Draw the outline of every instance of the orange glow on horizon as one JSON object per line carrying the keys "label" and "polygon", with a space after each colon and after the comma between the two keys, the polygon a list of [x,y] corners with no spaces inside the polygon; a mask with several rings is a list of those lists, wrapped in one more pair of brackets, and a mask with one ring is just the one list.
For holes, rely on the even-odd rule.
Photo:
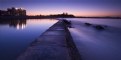
{"label": "orange glow on horizon", "polygon": [[[121,17],[121,14],[114,13],[106,12],[68,12],[66,13],[72,14],[76,16],[87,16],[85,17],[97,16],[101,17],[106,16],[116,16]],[[33,12],[29,13],[31,12],[27,13],[27,15],[45,15],[58,14],[62,14],[64,12],[51,12],[47,11],[49,12],[44,13],[46,12]]]}

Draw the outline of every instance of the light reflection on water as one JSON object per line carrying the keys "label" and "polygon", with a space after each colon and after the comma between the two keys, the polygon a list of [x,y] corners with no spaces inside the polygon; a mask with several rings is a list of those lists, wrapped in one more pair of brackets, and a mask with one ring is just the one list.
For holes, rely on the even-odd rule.
{"label": "light reflection on water", "polygon": [[20,24],[22,25],[19,24],[18,23],[16,28],[19,30],[20,29],[24,29],[26,26],[26,24]]}
{"label": "light reflection on water", "polygon": [[33,41],[40,35],[45,31],[51,26],[55,23],[57,22],[57,20],[51,19],[30,19],[26,20],[6,20],[6,21],[4,20],[0,20],[0,48],[1,46],[0,51],[0,60],[15,60],[16,56],[17,56],[27,48],[27,46],[29,46],[32,41]]}

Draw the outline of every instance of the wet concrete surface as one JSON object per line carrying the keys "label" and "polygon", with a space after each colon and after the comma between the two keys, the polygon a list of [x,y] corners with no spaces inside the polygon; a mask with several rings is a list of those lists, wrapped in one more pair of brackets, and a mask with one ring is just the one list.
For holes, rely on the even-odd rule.
{"label": "wet concrete surface", "polygon": [[[24,52],[16,59],[19,60],[80,60],[74,56],[76,56],[78,55],[74,55],[74,53],[72,52],[73,48],[76,48],[71,46],[71,44],[70,46],[68,42],[69,42],[68,38],[70,37],[68,36],[67,38],[67,35],[70,35],[68,33],[67,31],[69,30],[65,29],[66,27],[62,21],[60,21],[58,22],[51,27],[38,38],[33,42],[32,42],[31,46],[28,47],[25,52]],[[72,56],[71,52],[72,53],[73,53],[73,56]],[[70,49],[71,47],[71,51]]]}

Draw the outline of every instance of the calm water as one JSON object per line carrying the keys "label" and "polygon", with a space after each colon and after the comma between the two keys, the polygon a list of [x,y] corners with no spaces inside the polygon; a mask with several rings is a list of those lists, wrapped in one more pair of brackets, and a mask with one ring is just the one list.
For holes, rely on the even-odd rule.
{"label": "calm water", "polygon": [[[45,31],[51,26],[55,23],[57,22],[57,20],[45,19],[29,19],[27,20],[14,20],[0,21],[0,60],[15,60],[17,56],[27,48],[31,43],[32,42]],[[79,18],[68,18],[68,20],[72,20],[71,21],[76,23],[77,24],[79,23],[80,25],[80,22],[88,22],[94,24],[98,24],[105,25],[117,28],[117,29],[121,29],[121,19],[95,19]],[[88,35],[90,34],[85,34]],[[88,37],[87,35],[86,37]],[[93,35],[92,37],[94,37]]]}
{"label": "calm water", "polygon": [[29,19],[27,20],[14,20],[0,21],[0,60],[15,60],[17,56],[27,48],[30,44],[32,42],[45,31],[51,26],[55,23],[57,22],[57,20],[47,19]]}
{"label": "calm water", "polygon": [[[72,21],[72,27],[75,27],[73,28],[69,28],[69,32],[70,31],[76,46],[79,51],[79,52],[81,55],[81,59],[84,60],[121,60],[121,19],[88,19],[90,18],[83,19],[79,19],[73,18],[75,19],[67,19]],[[87,26],[84,24],[82,24],[86,22],[90,23],[94,25],[96,24],[97,25],[105,25],[108,27],[105,27],[105,29],[101,31],[102,30],[98,30],[96,29],[92,26]]]}
{"label": "calm water", "polygon": [[118,28],[121,28],[121,19],[101,19],[89,18],[68,18],[68,20],[70,20],[74,22],[80,22],[78,23],[83,22],[87,22],[92,24],[105,25]]}

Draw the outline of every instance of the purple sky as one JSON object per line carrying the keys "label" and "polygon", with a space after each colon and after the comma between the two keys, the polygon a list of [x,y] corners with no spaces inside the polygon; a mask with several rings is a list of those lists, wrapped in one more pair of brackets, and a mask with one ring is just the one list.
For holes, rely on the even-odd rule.
{"label": "purple sky", "polygon": [[121,0],[0,0],[0,9],[4,10],[11,7],[23,8],[27,10],[27,15],[36,15],[40,14],[45,15],[52,14],[56,14],[65,12],[79,16],[120,16],[121,18]]}

